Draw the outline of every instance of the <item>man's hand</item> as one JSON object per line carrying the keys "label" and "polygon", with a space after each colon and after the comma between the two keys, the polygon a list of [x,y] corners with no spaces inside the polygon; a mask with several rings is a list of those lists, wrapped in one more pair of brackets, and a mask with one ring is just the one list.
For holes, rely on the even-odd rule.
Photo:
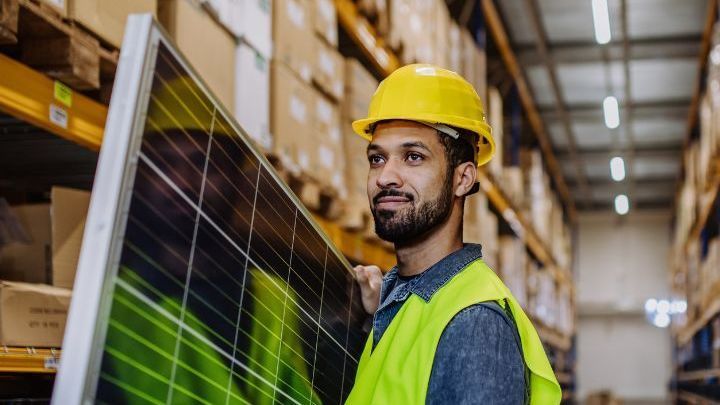
{"label": "man's hand", "polygon": [[363,306],[368,314],[374,314],[380,303],[380,291],[382,283],[382,273],[379,267],[371,265],[372,266],[363,266],[362,265],[354,267],[356,278],[361,290],[361,295]]}

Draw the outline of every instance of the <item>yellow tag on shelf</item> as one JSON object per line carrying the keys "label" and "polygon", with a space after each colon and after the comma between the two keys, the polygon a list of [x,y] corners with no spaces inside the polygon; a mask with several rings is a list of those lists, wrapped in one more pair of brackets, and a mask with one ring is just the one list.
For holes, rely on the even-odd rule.
{"label": "yellow tag on shelf", "polygon": [[73,92],[69,87],[61,82],[56,80],[54,83],[54,98],[68,107],[72,107],[72,96]]}

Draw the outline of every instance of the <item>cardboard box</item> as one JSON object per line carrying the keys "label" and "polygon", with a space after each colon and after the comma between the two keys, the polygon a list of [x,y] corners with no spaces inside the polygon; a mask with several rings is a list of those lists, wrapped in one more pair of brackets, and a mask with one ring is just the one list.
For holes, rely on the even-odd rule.
{"label": "cardboard box", "polygon": [[96,34],[105,41],[120,49],[123,37],[126,19],[129,14],[138,13],[150,13],[156,16],[157,4],[157,0],[125,0],[121,1],[113,0],[72,0],[68,2],[68,17],[84,26]]}
{"label": "cardboard box", "polygon": [[79,256],[83,238],[84,228],[90,201],[90,192],[60,187],[52,187],[51,194],[52,266],[52,282],[54,286],[72,289],[74,282]]}
{"label": "cardboard box", "polygon": [[[477,47],[473,38],[469,31],[466,29],[461,29],[460,38],[461,36],[461,58],[462,72],[459,72],[464,78],[474,86],[475,84],[476,68],[475,64],[476,60]],[[480,95],[479,90],[478,93]]]}
{"label": "cardboard box", "polygon": [[298,143],[311,139],[314,121],[314,93],[312,88],[306,83],[302,81],[287,67],[283,64],[271,62],[271,132],[274,138],[273,151],[291,171],[309,170],[310,164],[310,156],[298,154]]}
{"label": "cardboard box", "polygon": [[223,28],[205,11],[189,0],[159,0],[158,14],[159,20],[174,40],[178,47],[211,90],[230,112],[234,110],[235,85],[235,60],[236,48],[235,39]]}
{"label": "cardboard box", "polygon": [[433,37],[435,41],[434,50],[433,63],[441,67],[446,68],[450,68],[450,50],[449,41],[451,17],[446,2],[443,0],[441,1],[436,1],[434,6],[435,10],[434,14],[434,33]]}
{"label": "cardboard box", "polygon": [[463,71],[462,62],[462,30],[460,27],[452,18],[449,25],[448,40],[448,69],[462,75]]}
{"label": "cardboard box", "polygon": [[353,58],[348,58],[345,62],[345,89],[346,95],[343,101],[343,117],[351,121],[361,119],[366,117],[369,109],[369,105],[373,95],[378,86],[378,82],[364,67],[360,62]]}
{"label": "cardboard box", "polygon": [[8,207],[29,238],[29,243],[15,242],[8,245],[0,250],[0,278],[8,280],[35,283],[50,283],[51,277],[51,231],[50,204],[33,204],[31,205],[20,205]]}
{"label": "cardboard box", "polygon": [[369,219],[370,213],[369,203],[367,193],[367,186],[369,166],[366,150],[369,142],[353,132],[348,118],[342,117],[342,131],[343,154],[345,162],[345,170],[344,177],[347,190],[347,211],[342,223],[347,227],[355,229],[363,227],[365,220]]}
{"label": "cardboard box", "polygon": [[337,190],[342,199],[347,195],[343,175],[345,168],[345,162],[342,139],[340,111],[337,105],[316,90],[314,97],[314,114],[314,129],[311,133],[312,138],[301,144],[299,153],[310,153],[310,165],[308,172],[321,184]]}
{"label": "cardboard box", "polygon": [[338,25],[336,11],[334,4],[332,0],[317,0],[312,2],[314,7],[314,22],[313,24],[315,32],[323,38],[329,44],[336,48],[338,45]]}
{"label": "cardboard box", "polygon": [[268,56],[272,55],[272,0],[207,0],[206,3],[215,14],[222,25],[236,37],[260,52],[262,54]]}
{"label": "cardboard box", "polygon": [[308,0],[285,0],[278,3],[273,9],[273,23],[274,59],[286,65],[305,81],[310,83],[312,76],[312,69],[315,59],[315,43],[312,22],[312,9]]}
{"label": "cardboard box", "polygon": [[503,164],[503,144],[504,130],[503,101],[499,90],[494,87],[490,87],[488,94],[487,115],[489,123],[492,129],[492,134],[495,141],[496,150],[494,155],[488,165],[490,173],[497,178],[501,176]]}
{"label": "cardboard box", "polygon": [[71,290],[39,284],[4,281],[0,281],[0,345],[15,346],[48,347],[61,347],[71,295]]}
{"label": "cardboard box", "polygon": [[270,130],[270,61],[266,56],[244,43],[240,43],[236,50],[235,101],[235,117],[242,127],[258,145],[262,149],[266,151],[272,150],[273,140]]}
{"label": "cardboard box", "polygon": [[337,50],[323,42],[321,39],[316,37],[316,55],[315,62],[313,66],[313,80],[320,88],[324,92],[337,101],[342,100],[344,93],[344,87],[345,83],[344,76],[345,73],[344,58]]}

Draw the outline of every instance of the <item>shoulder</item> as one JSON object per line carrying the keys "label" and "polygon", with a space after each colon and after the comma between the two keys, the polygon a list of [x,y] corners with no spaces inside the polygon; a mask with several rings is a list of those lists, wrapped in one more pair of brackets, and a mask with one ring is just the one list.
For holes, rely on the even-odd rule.
{"label": "shoulder", "polygon": [[[525,376],[525,369],[519,337],[513,320],[508,316],[500,305],[494,302],[487,302],[470,306],[457,313],[444,330],[437,347],[433,364],[428,393],[428,403],[494,404],[499,403],[520,404],[524,402],[526,385]],[[477,387],[470,390],[466,387]]]}
{"label": "shoulder", "polygon": [[465,308],[456,314],[447,325],[444,333],[458,329],[482,329],[489,332],[496,331],[510,333],[514,333],[516,329],[514,322],[497,302],[492,301],[480,303]]}

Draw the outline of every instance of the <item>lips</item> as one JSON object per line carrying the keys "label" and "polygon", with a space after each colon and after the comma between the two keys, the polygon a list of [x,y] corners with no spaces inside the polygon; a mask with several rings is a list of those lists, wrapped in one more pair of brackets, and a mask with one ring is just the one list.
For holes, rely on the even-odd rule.
{"label": "lips", "polygon": [[394,191],[386,191],[380,193],[374,198],[375,208],[383,210],[391,210],[403,205],[413,200],[411,197],[405,193]]}

